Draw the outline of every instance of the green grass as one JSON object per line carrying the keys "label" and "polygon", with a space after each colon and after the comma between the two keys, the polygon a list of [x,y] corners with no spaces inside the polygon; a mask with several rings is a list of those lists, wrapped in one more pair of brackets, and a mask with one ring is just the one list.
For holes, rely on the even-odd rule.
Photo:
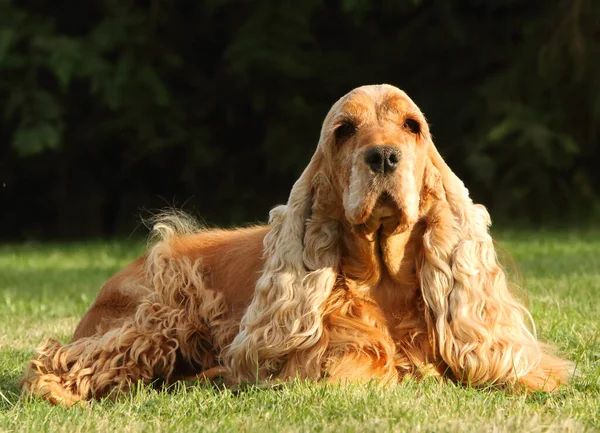
{"label": "green grass", "polygon": [[406,381],[387,390],[372,386],[324,386],[301,382],[288,384],[276,389],[247,388],[236,392],[206,385],[179,385],[169,390],[157,390],[140,386],[129,396],[116,402],[106,401],[93,403],[90,408],[66,409],[35,400],[23,400],[18,397],[17,383],[26,362],[39,342],[47,336],[67,340],[103,282],[143,250],[143,244],[131,242],[8,245],[0,247],[0,431],[201,431],[547,431],[599,431],[600,424],[600,232],[550,233],[503,232],[499,237],[518,263],[529,298],[539,337],[557,346],[561,354],[576,362],[579,374],[570,386],[557,393],[510,394],[499,390],[480,390],[432,381]]}

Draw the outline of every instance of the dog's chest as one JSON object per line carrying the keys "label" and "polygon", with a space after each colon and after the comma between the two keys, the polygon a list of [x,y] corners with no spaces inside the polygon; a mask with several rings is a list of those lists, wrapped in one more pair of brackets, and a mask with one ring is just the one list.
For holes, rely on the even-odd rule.
{"label": "dog's chest", "polygon": [[405,282],[398,282],[393,280],[388,276],[384,276],[381,280],[378,285],[370,289],[369,295],[378,305],[384,314],[389,326],[393,327],[396,322],[407,316],[412,316],[417,308],[420,297],[416,280],[412,275],[407,275]]}

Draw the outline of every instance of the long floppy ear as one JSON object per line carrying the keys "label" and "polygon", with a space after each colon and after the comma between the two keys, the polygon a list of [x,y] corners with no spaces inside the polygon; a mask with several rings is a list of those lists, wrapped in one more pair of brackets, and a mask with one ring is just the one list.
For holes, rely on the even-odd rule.
{"label": "long floppy ear", "polygon": [[[320,204],[317,198],[323,194],[319,190],[323,183],[319,169],[323,155],[317,150],[310,163],[293,187],[287,204],[276,207],[270,213],[270,230],[264,240],[265,264],[261,275],[257,282],[253,299],[243,317],[239,332],[225,354],[225,360],[237,381],[253,381],[276,377],[282,372],[289,354],[294,351],[309,350],[319,342],[322,332],[322,312],[324,303],[330,294],[337,278],[339,258],[339,227],[337,222],[327,219],[320,210]],[[305,369],[315,371],[321,369],[305,366]]]}
{"label": "long floppy ear", "polygon": [[431,333],[442,358],[452,370],[457,379],[475,385],[499,383],[519,383],[534,389],[551,390],[568,380],[570,364],[544,353],[544,345],[538,342],[528,325],[534,326],[530,313],[509,291],[504,273],[498,262],[492,239],[489,233],[490,217],[485,207],[473,203],[464,184],[451,170],[431,142],[426,172],[437,171],[433,177],[441,190],[425,217],[427,226],[423,240],[424,257],[420,267],[420,283]]}

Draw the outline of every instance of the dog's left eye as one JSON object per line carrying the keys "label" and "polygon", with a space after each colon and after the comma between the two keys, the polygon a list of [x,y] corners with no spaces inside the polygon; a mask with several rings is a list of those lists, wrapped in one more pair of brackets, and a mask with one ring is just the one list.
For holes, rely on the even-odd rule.
{"label": "dog's left eye", "polygon": [[403,127],[413,134],[418,134],[421,132],[421,128],[419,122],[411,118],[409,118],[405,120]]}
{"label": "dog's left eye", "polygon": [[337,141],[341,141],[346,139],[353,135],[356,131],[356,125],[349,121],[345,121],[335,129],[335,136]]}

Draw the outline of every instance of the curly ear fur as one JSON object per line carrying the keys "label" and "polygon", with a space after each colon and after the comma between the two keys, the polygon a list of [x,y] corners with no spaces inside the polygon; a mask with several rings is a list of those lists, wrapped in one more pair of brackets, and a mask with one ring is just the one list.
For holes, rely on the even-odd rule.
{"label": "curly ear fur", "polygon": [[490,217],[485,207],[473,203],[465,186],[446,164],[431,143],[429,169],[437,169],[438,187],[441,180],[442,190],[437,192],[437,199],[425,216],[427,227],[423,239],[424,255],[420,271],[421,288],[434,341],[441,356],[459,380],[476,385],[494,383],[519,383],[534,388],[551,390],[568,379],[570,364],[544,353],[543,348],[527,325],[533,323],[530,313],[509,291],[503,270],[498,263],[491,236],[488,231]]}
{"label": "curly ear fur", "polygon": [[[312,200],[320,155],[317,151],[311,162],[293,188],[287,204],[274,208],[270,215],[270,231],[264,241],[265,265],[256,287],[253,299],[242,319],[239,333],[225,353],[225,361],[240,381],[264,380],[270,377],[279,377],[284,370],[284,365],[290,353],[310,349],[318,343],[322,334],[322,316],[324,305],[335,283],[338,271],[339,253],[339,228],[337,222],[328,219],[320,212],[319,203]],[[320,372],[319,360],[314,358],[314,366],[306,365],[302,367],[308,372]]]}

